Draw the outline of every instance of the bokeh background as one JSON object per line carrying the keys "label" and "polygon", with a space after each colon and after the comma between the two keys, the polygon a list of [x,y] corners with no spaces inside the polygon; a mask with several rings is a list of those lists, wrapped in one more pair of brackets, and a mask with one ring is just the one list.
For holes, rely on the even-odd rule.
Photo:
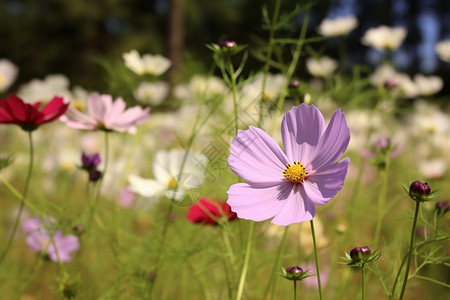
{"label": "bokeh background", "polygon": [[[60,73],[69,77],[72,85],[78,85],[88,90],[106,91],[108,77],[98,60],[122,64],[121,54],[135,48],[142,53],[162,54],[173,60],[174,66],[167,75],[169,82],[176,83],[185,80],[195,73],[206,73],[213,64],[210,51],[204,45],[230,38],[251,48],[267,38],[268,33],[262,28],[261,8],[263,4],[272,9],[275,1],[245,0],[101,0],[96,1],[80,0],[74,1],[52,0],[5,0],[0,2],[0,57],[9,59],[19,66],[20,73],[13,89],[35,78],[42,78],[48,74]],[[434,49],[436,42],[450,38],[450,0],[329,0],[325,1],[315,1],[311,9],[311,18],[307,36],[318,36],[317,27],[324,18],[353,15],[357,16],[360,25],[347,38],[347,69],[356,64],[380,65],[382,53],[361,44],[360,39],[367,29],[381,25],[407,27],[408,35],[400,49],[394,53],[393,60],[399,70],[411,74],[419,73],[440,75],[444,80],[450,76],[450,65],[439,60]],[[313,45],[315,51],[337,58],[337,40],[327,39]],[[281,12],[292,11],[299,1],[283,1]],[[255,70],[261,63],[250,55],[246,70]],[[299,13],[292,31],[299,31],[304,15]],[[450,94],[450,87],[445,85],[439,96]],[[309,76],[300,72],[298,78]]]}

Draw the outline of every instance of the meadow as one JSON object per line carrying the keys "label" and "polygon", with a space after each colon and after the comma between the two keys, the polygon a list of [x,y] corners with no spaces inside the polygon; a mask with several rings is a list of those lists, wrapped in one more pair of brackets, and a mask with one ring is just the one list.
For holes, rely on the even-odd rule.
{"label": "meadow", "polygon": [[[256,49],[232,40],[216,41],[206,45],[213,60],[209,74],[192,74],[187,82],[170,87],[164,76],[172,63],[162,54],[144,53],[131,49],[114,63],[97,58],[109,83],[110,91],[88,91],[70,84],[70,79],[61,74],[46,74],[15,89],[10,88],[21,68],[6,58],[0,58],[0,195],[2,206],[0,217],[0,299],[403,299],[449,299],[449,231],[450,95],[439,93],[449,80],[430,74],[409,75],[398,70],[391,58],[408,33],[404,28],[376,27],[361,37],[361,43],[378,51],[383,58],[377,66],[349,65],[344,49],[335,59],[321,54],[316,44],[334,38],[345,48],[345,37],[359,24],[355,16],[323,21],[315,37],[305,37],[309,19],[307,6],[289,14],[263,10],[264,43]],[[441,41],[435,50],[448,69],[450,62],[450,41]],[[290,31],[294,16],[303,13],[302,31]],[[249,70],[246,63],[249,57],[260,59],[262,68]],[[133,99],[121,98],[132,93]]]}

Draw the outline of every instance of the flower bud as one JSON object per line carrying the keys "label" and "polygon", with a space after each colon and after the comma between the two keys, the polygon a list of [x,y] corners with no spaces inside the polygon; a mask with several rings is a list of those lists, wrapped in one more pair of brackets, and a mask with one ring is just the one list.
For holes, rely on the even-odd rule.
{"label": "flower bud", "polygon": [[363,262],[367,260],[370,256],[371,255],[371,251],[369,247],[367,246],[363,246],[365,247],[357,247],[353,248],[350,252],[350,256],[353,262],[358,262],[363,261]]}
{"label": "flower bud", "polygon": [[288,88],[293,89],[295,89],[299,87],[300,83],[298,80],[293,80],[293,81],[289,83]]}
{"label": "flower bud", "polygon": [[431,189],[428,183],[423,183],[419,181],[414,181],[410,186],[409,191],[409,195],[415,200],[422,201],[426,201],[431,192]]}
{"label": "flower bud", "polygon": [[225,40],[227,41],[223,41],[218,45],[222,48],[229,48],[227,49],[233,48],[237,46],[237,43],[235,41]]}
{"label": "flower bud", "polygon": [[89,181],[94,182],[98,181],[101,178],[102,174],[100,171],[91,171],[93,172],[89,172]]}
{"label": "flower bud", "polygon": [[81,159],[82,163],[82,168],[89,171],[95,170],[100,163],[101,161],[100,155],[97,153],[90,155],[88,155],[83,152],[82,155]]}
{"label": "flower bud", "polygon": [[302,274],[303,273],[303,269],[301,267],[295,266],[293,267],[289,267],[286,271],[290,274],[296,276],[298,276]]}
{"label": "flower bud", "polygon": [[438,213],[443,214],[447,213],[450,209],[450,204],[448,200],[444,201],[441,201],[436,203],[435,208]]}

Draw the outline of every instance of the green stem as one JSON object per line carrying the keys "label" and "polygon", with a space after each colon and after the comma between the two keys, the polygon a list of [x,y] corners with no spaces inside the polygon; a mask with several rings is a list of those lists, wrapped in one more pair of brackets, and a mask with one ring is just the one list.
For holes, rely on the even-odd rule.
{"label": "green stem", "polygon": [[318,253],[316,241],[315,232],[314,227],[313,220],[310,220],[311,231],[313,240],[314,250],[315,261],[316,269],[316,273],[318,286],[319,294],[319,299],[321,300],[323,299],[322,292],[320,276],[319,262],[318,257]]}
{"label": "green stem", "polygon": [[361,299],[364,300],[365,298],[365,269],[364,264],[361,269],[362,282],[361,283]]}
{"label": "green stem", "polygon": [[267,299],[268,294],[271,286],[273,282],[274,287],[278,276],[276,273],[277,268],[279,268],[279,264],[282,252],[283,252],[285,245],[288,230],[289,226],[285,226],[284,233],[281,241],[279,245],[274,263],[271,274],[269,280],[269,282],[267,283],[263,299]]}
{"label": "green stem", "polygon": [[102,223],[100,218],[94,214],[96,214],[97,207],[99,202],[103,180],[106,174],[107,169],[109,160],[109,142],[108,133],[109,132],[105,131],[104,148],[105,146],[104,163],[104,169],[103,169],[101,177],[98,182],[93,205],[92,204],[91,208],[88,225],[89,223],[90,225],[94,216],[97,217],[98,222],[101,227],[103,223]]}
{"label": "green stem", "polygon": [[293,280],[294,290],[293,288],[294,300],[296,300],[297,299],[296,294],[297,294],[296,291],[297,285],[296,284],[296,280]]}
{"label": "green stem", "polygon": [[409,275],[409,271],[411,262],[412,253],[414,241],[415,231],[420,205],[420,201],[416,201],[416,205],[414,218],[411,235],[409,251],[408,258],[408,262],[407,262],[405,274],[402,287],[401,293],[399,299],[399,300],[403,299],[404,294],[406,287]]}
{"label": "green stem", "polygon": [[374,244],[377,245],[379,241],[381,231],[381,227],[383,222],[384,212],[386,200],[386,195],[388,183],[388,176],[390,164],[390,152],[388,151],[385,156],[385,167],[382,173],[382,180],[383,180],[382,184],[381,189],[378,196],[378,216],[375,233]]}
{"label": "green stem", "polygon": [[2,263],[10,249],[14,237],[18,227],[25,203],[25,201],[27,194],[32,173],[33,168],[34,156],[34,150],[32,136],[32,132],[28,130],[29,150],[29,163],[27,175],[25,183],[24,190],[22,194],[18,213],[13,226],[12,232],[8,241],[5,249],[1,256],[0,260],[0,264]]}
{"label": "green stem", "polygon": [[228,64],[229,74],[231,81],[231,88],[233,101],[235,120],[234,118],[236,134],[238,130],[238,111],[237,96],[236,81],[236,77],[234,68],[230,56],[228,56],[227,60]]}
{"label": "green stem", "polygon": [[255,222],[251,222],[249,228],[249,232],[247,240],[246,253],[245,251],[244,265],[241,272],[236,299],[237,300],[238,300],[242,299],[243,291],[245,283],[247,273],[249,264],[251,251],[252,247],[253,238],[255,227]]}
{"label": "green stem", "polygon": [[279,16],[281,3],[282,1],[281,0],[277,0],[275,5],[274,12],[272,19],[272,22],[270,30],[268,46],[267,47],[267,52],[263,75],[262,86],[262,90],[260,102],[259,107],[259,118],[258,127],[261,128],[263,116],[264,101],[263,97],[265,90],[267,75],[269,71],[271,57],[272,55],[273,44],[275,33],[275,25],[277,22]]}

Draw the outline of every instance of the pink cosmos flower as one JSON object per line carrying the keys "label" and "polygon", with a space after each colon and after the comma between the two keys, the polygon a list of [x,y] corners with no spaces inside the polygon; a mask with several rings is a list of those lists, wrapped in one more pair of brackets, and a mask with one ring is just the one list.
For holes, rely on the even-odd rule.
{"label": "pink cosmos flower", "polygon": [[348,146],[350,135],[344,114],[338,109],[333,115],[326,130],[323,116],[315,106],[303,104],[291,109],[283,118],[281,131],[284,148],[284,153],[277,143],[266,133],[262,130],[251,126],[248,130],[239,130],[236,138],[231,142],[230,153],[228,160],[229,166],[234,173],[245,179],[248,183],[239,183],[232,185],[228,191],[229,198],[227,202],[238,217],[255,221],[261,221],[274,217],[271,222],[278,225],[287,225],[313,219],[315,212],[315,205],[323,205],[333,198],[343,185],[349,163],[349,158],[337,161],[343,154]]}
{"label": "pink cosmos flower", "polygon": [[[26,242],[31,249],[36,252],[45,252],[52,261],[56,262],[60,260],[62,262],[70,262],[72,258],[71,253],[78,250],[80,246],[78,237],[73,235],[64,235],[61,230],[55,230],[53,236],[53,242],[50,234],[43,224],[41,218],[36,217],[26,221],[23,225],[23,229],[26,234]],[[52,217],[45,220],[47,227],[51,227],[52,231],[54,226],[51,222],[55,221]]]}
{"label": "pink cosmos flower", "polygon": [[61,120],[65,122],[67,126],[77,129],[86,130],[99,130],[125,132],[125,131],[132,132],[136,130],[135,126],[142,123],[148,119],[150,108],[143,109],[138,106],[126,109],[126,104],[123,99],[119,97],[113,102],[111,95],[101,95],[98,93],[93,93],[87,98],[88,114],[82,113],[70,106],[65,115]]}

